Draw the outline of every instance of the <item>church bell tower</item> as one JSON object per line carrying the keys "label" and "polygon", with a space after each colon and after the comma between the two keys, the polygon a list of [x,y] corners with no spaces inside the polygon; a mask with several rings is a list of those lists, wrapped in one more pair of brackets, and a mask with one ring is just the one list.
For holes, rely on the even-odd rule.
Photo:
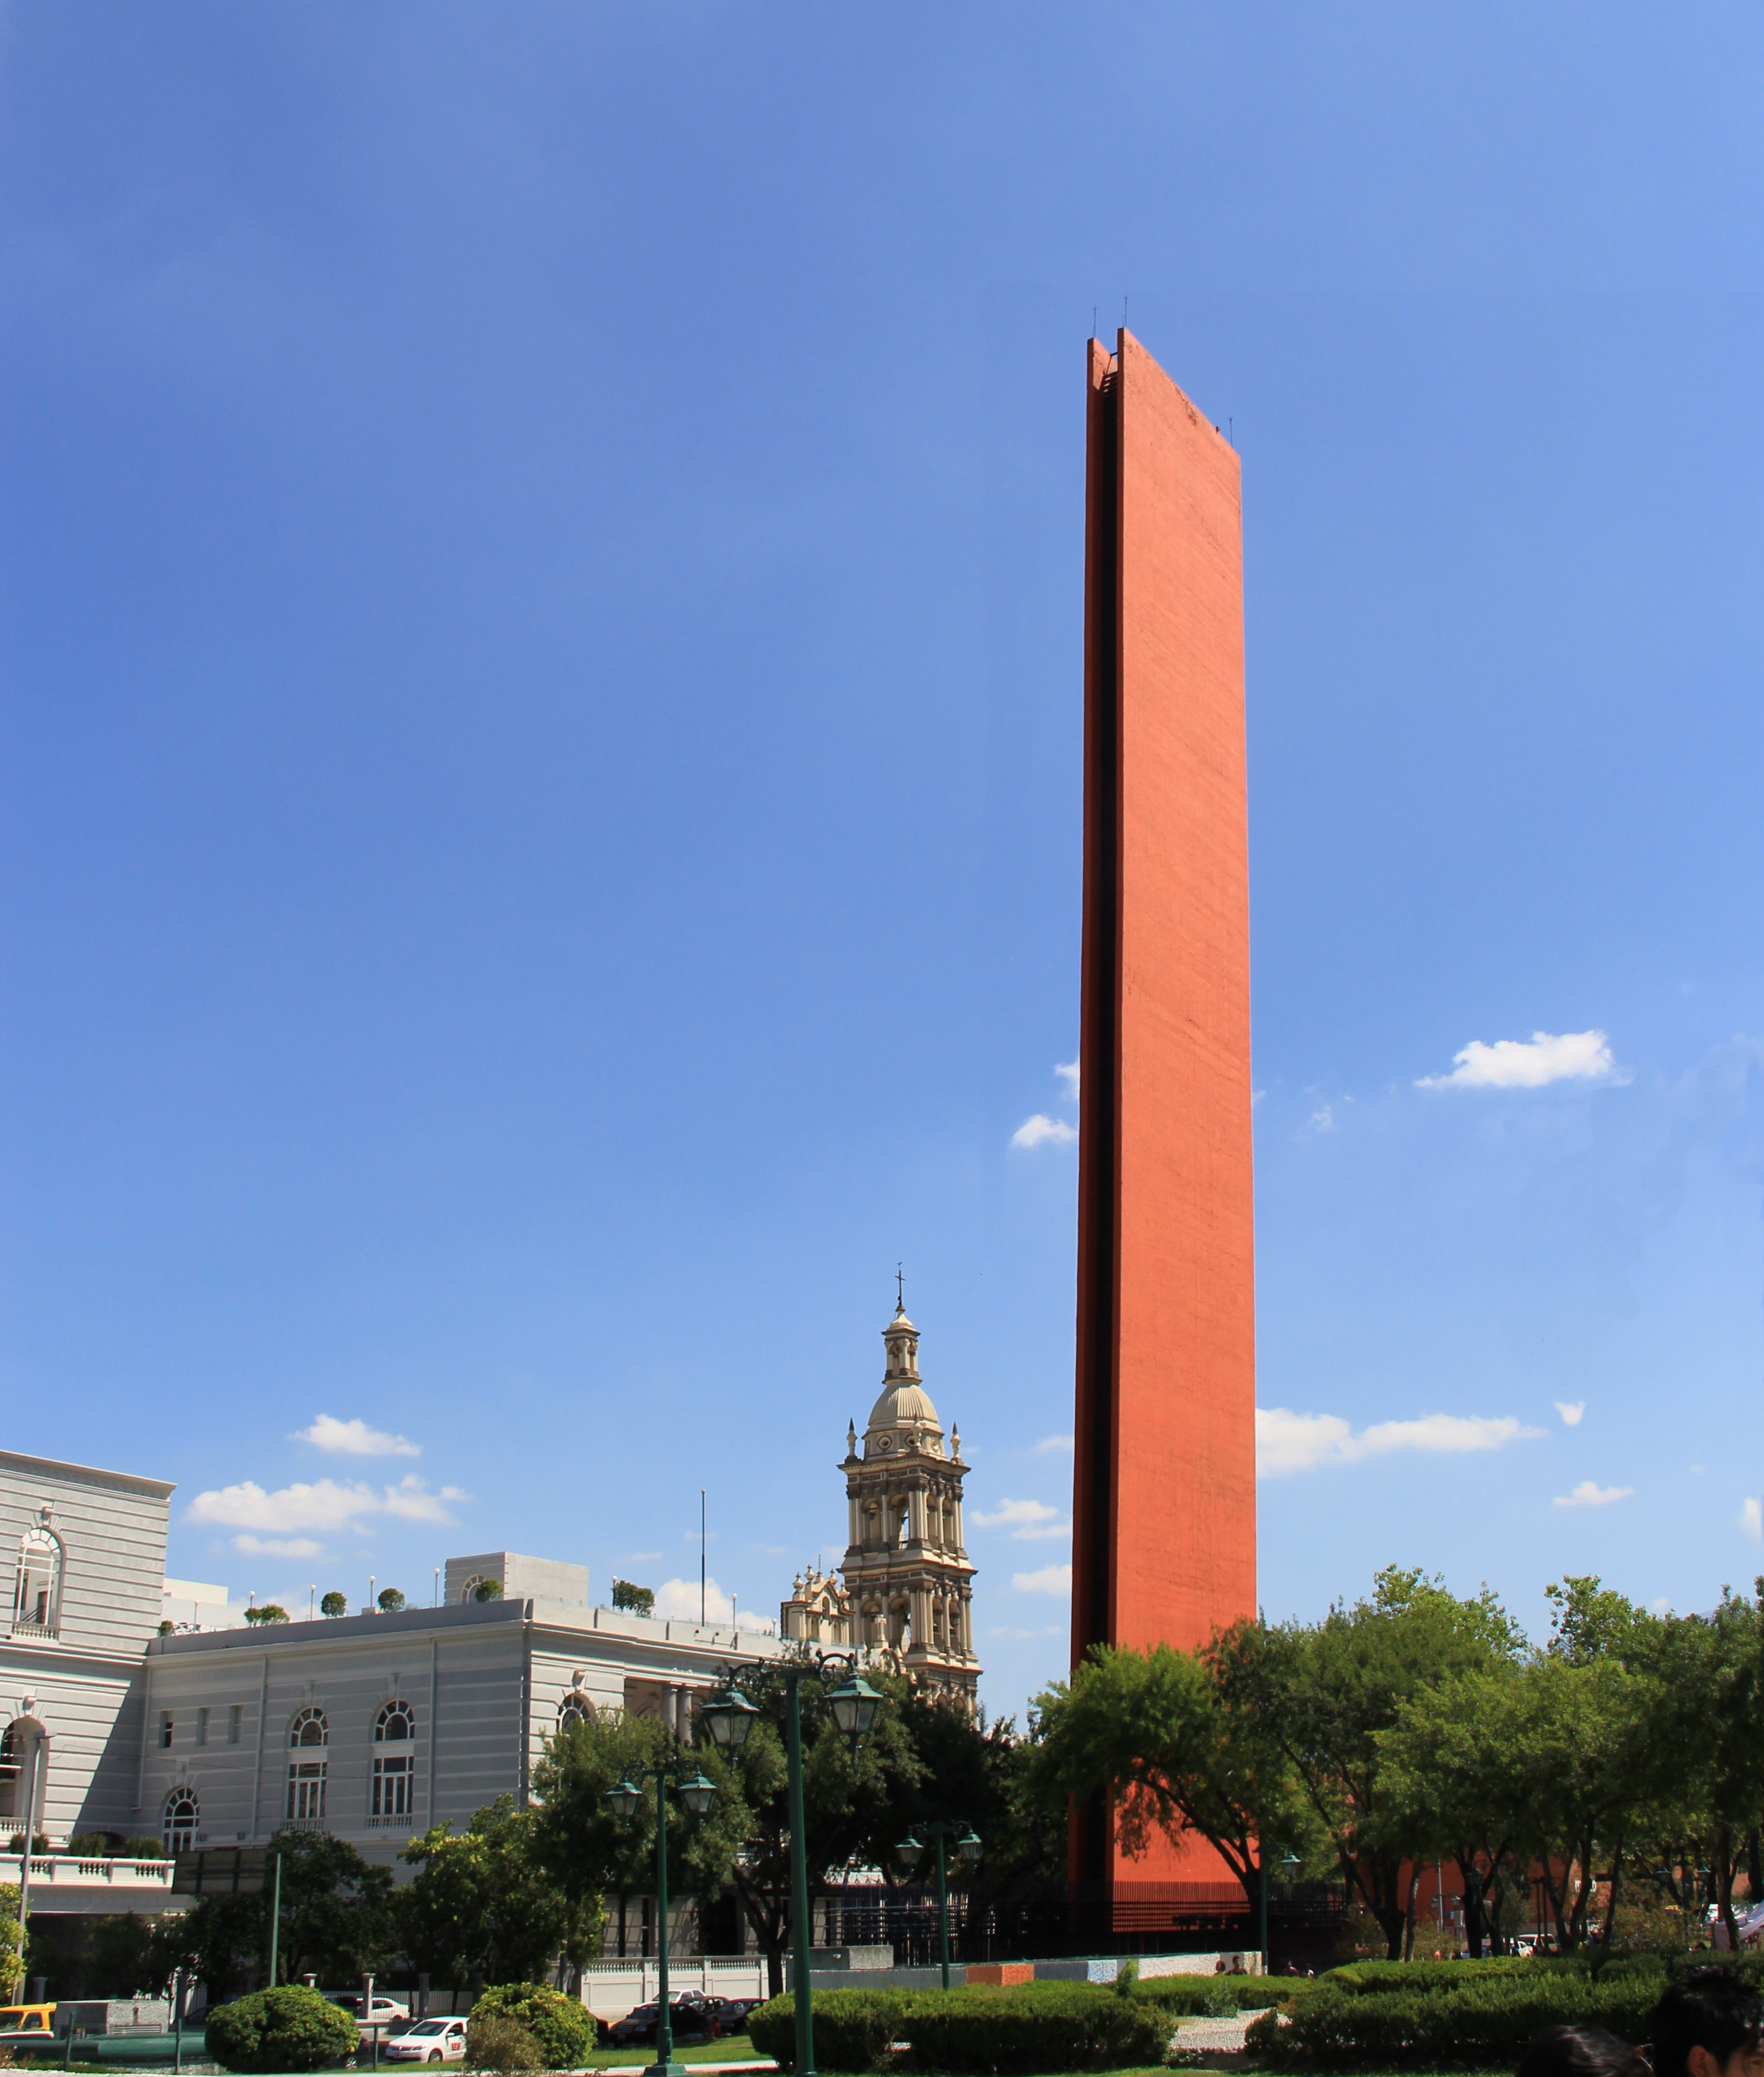
{"label": "church bell tower", "polygon": [[902,1305],[883,1331],[886,1355],[882,1389],[870,1412],[861,1446],[854,1424],[849,1428],[845,1461],[851,1539],[841,1567],[849,1600],[853,1642],[859,1646],[889,1646],[924,1688],[942,1690],[974,1708],[980,1669],[973,1649],[970,1564],[962,1542],[962,1485],[967,1467],[961,1461],[959,1430],[952,1430],[948,1451],[935,1408],[922,1385],[918,1367],[919,1333]]}

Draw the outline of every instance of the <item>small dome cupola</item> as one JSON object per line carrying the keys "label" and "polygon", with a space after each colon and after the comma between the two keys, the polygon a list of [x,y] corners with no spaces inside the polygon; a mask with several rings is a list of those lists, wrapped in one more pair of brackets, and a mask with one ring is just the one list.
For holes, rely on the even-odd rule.
{"label": "small dome cupola", "polygon": [[897,1304],[897,1313],[883,1331],[886,1351],[886,1378],[890,1381],[917,1381],[919,1376],[917,1359],[919,1332],[904,1313],[903,1304]]}

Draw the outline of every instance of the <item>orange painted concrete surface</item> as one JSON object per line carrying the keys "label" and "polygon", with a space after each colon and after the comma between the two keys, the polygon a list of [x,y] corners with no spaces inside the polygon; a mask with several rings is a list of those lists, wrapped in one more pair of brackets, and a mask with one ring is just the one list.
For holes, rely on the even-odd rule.
{"label": "orange painted concrete surface", "polygon": [[[1237,455],[1124,329],[1115,356],[1091,342],[1086,550],[1086,831],[1073,1658],[1096,1642],[1191,1646],[1256,1605],[1253,1253],[1241,483]],[[1087,1846],[1074,1826],[1074,1874],[1128,1881],[1205,1879],[1220,1867],[1210,1849],[1160,1850],[1130,1863],[1093,1826]]]}
{"label": "orange painted concrete surface", "polygon": [[966,1964],[965,1979],[969,1985],[979,1984],[1003,1987],[1034,1980],[1035,1967],[1033,1962]]}

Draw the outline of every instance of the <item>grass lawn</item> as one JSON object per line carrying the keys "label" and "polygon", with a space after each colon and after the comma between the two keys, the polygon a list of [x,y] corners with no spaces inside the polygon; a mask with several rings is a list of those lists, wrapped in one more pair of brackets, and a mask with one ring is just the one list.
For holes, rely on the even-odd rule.
{"label": "grass lawn", "polygon": [[[751,2061],[760,2057],[745,2033],[724,2037],[715,2041],[682,2046],[677,2038],[673,2053],[676,2060],[683,2063]],[[596,2070],[640,2067],[653,2064],[657,2056],[653,2042],[626,2049],[597,2047],[590,2051],[586,2067]]]}

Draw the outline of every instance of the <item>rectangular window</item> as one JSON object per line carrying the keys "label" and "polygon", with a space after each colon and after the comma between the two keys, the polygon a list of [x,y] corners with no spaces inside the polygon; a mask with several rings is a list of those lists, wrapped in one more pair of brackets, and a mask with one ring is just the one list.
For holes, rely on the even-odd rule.
{"label": "rectangular window", "polygon": [[323,1823],[325,1815],[327,1763],[323,1761],[298,1761],[290,1763],[287,1815],[288,1821],[312,1824]]}
{"label": "rectangular window", "polygon": [[198,1709],[195,1742],[198,1747],[205,1746],[208,1742],[208,1731],[211,1713],[210,1709],[205,1706]]}
{"label": "rectangular window", "polygon": [[373,1764],[372,1817],[378,1821],[409,1817],[413,1809],[414,1759],[407,1755],[375,1759]]}
{"label": "rectangular window", "polygon": [[227,1743],[236,1746],[240,1742],[243,1712],[243,1705],[236,1704],[229,1708]]}
{"label": "rectangular window", "polygon": [[161,1749],[169,1749],[173,1746],[173,1717],[170,1711],[161,1712],[160,1723],[160,1743]]}

